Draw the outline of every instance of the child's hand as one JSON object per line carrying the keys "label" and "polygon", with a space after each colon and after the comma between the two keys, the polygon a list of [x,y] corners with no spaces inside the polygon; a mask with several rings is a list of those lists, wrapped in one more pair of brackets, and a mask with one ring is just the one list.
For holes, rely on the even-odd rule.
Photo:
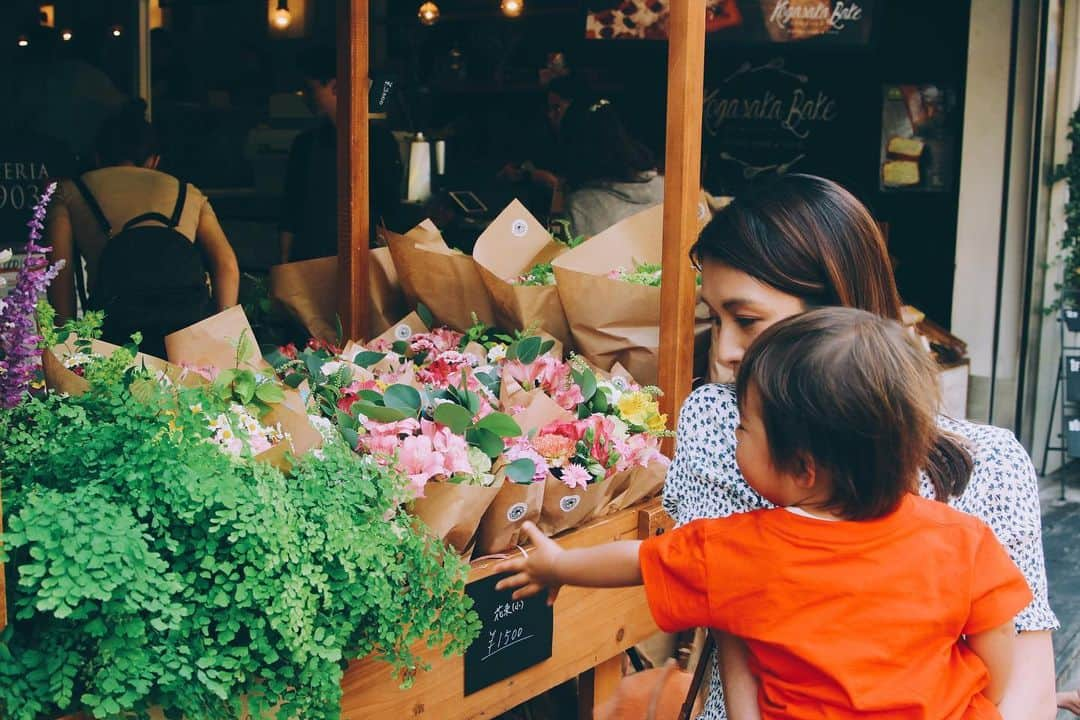
{"label": "child's hand", "polygon": [[562,583],[556,567],[559,556],[565,552],[557,543],[547,537],[531,522],[525,522],[522,527],[532,545],[532,549],[527,551],[524,556],[511,558],[500,563],[494,568],[496,573],[516,573],[503,579],[496,584],[496,590],[517,588],[512,596],[514,600],[535,595],[545,588],[549,590],[547,604],[552,606]]}

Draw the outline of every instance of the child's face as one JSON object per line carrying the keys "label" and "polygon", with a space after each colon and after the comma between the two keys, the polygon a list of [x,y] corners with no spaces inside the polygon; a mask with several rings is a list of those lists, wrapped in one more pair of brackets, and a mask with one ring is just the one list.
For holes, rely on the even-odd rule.
{"label": "child's face", "polygon": [[756,388],[750,386],[742,400],[740,423],[736,431],[736,459],[743,476],[750,486],[761,495],[775,505],[788,506],[799,502],[806,493],[798,487],[794,476],[774,467],[765,429],[760,412],[760,402]]}

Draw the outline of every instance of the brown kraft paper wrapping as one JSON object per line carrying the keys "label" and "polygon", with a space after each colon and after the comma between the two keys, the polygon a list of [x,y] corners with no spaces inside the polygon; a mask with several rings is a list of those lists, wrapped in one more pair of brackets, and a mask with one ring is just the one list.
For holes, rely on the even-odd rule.
{"label": "brown kraft paper wrapping", "polygon": [[660,307],[660,288],[646,287],[607,278],[609,271],[621,266],[631,271],[635,263],[659,263],[661,254],[662,206],[656,206],[627,218],[553,260],[557,289],[563,304],[574,342],[581,354],[601,369],[607,370],[616,362],[623,364],[642,383],[655,384],[657,377]]}
{"label": "brown kraft paper wrapping", "polygon": [[445,245],[438,229],[429,218],[402,235],[385,228],[380,230],[387,243],[388,249],[394,264],[407,307],[414,308],[417,302],[416,283],[413,263],[407,261],[415,245]]}
{"label": "brown kraft paper wrapping", "polygon": [[[82,377],[64,366],[63,360],[76,352],[74,343],[75,339],[73,335],[66,343],[61,343],[42,353],[42,360],[45,383],[49,389],[74,396],[82,395],[89,390],[89,383]],[[186,387],[194,387],[205,383],[204,379],[197,374],[153,356],[137,353],[132,365],[136,367],[143,366],[157,374],[166,376],[171,382],[178,383]],[[120,347],[100,340],[90,340],[90,352],[101,357],[109,357]]]}
{"label": "brown kraft paper wrapping", "polygon": [[510,330],[522,330],[534,325],[565,345],[569,342],[570,332],[556,286],[523,286],[513,284],[513,280],[529,271],[535,264],[549,262],[567,250],[565,246],[553,240],[545,227],[529,213],[519,201],[514,200],[488,227],[477,240],[473,254],[481,278],[490,296],[497,326]]}
{"label": "brown kraft paper wrapping", "polygon": [[[335,256],[273,266],[270,270],[270,296],[292,314],[312,336],[333,343],[339,342],[337,312],[338,262]],[[377,248],[369,252],[369,299],[370,332],[372,336],[382,333],[396,320],[407,312],[405,301],[389,249]]]}
{"label": "brown kraft paper wrapping", "polygon": [[620,479],[616,476],[600,482],[588,484],[585,488],[571,488],[549,473],[544,483],[544,492],[540,519],[537,524],[541,531],[550,536],[579,526],[592,517],[596,516],[602,505],[607,504],[611,498],[612,483],[617,483]]}
{"label": "brown kraft paper wrapping", "polygon": [[[662,255],[663,205],[657,205],[623,220],[552,261],[558,289],[574,341],[580,353],[601,369],[607,370],[618,361],[643,385],[655,385],[658,378],[659,330],[661,289],[607,278],[608,273],[620,266],[631,272],[636,263],[660,263]],[[699,230],[712,218],[704,194],[699,204]],[[695,326],[695,335],[709,332],[709,323],[701,322]]]}
{"label": "brown kraft paper wrapping", "polygon": [[339,341],[337,326],[337,258],[332,256],[272,266],[269,275],[270,297],[282,306],[301,323],[310,335],[328,342],[335,343]]}
{"label": "brown kraft paper wrapping", "polygon": [[620,493],[614,497],[611,504],[612,512],[628,508],[656,495],[663,487],[668,469],[668,465],[662,462],[653,462],[645,467],[636,466],[623,471],[622,488]]}
{"label": "brown kraft paper wrapping", "polygon": [[415,296],[414,303],[423,303],[430,311],[438,324],[463,332],[473,325],[473,314],[486,325],[494,325],[494,316],[488,296],[473,258],[449,248],[438,233],[425,232],[419,241],[410,237],[416,228],[404,237],[387,232],[391,252],[406,296],[410,298],[410,287]]}
{"label": "brown kraft paper wrapping", "polygon": [[420,333],[425,333],[430,330],[416,312],[411,312],[393,324],[374,340],[387,343],[391,345],[396,342],[401,341],[406,341],[414,335]]}
{"label": "brown kraft paper wrapping", "polygon": [[468,547],[475,534],[484,515],[501,489],[498,484],[488,487],[447,482],[429,482],[424,487],[425,496],[414,500],[410,508],[411,513],[424,522],[434,535],[449,544],[459,553],[463,553]]}
{"label": "brown kraft paper wrapping", "polygon": [[525,521],[535,522],[539,519],[543,500],[544,482],[520,484],[505,480],[481,521],[474,557],[503,552],[527,540],[521,528]]}
{"label": "brown kraft paper wrapping", "polygon": [[[241,364],[241,369],[249,369],[273,378],[274,370],[258,351],[258,343],[241,307],[234,306],[200,322],[166,336],[165,345],[170,362],[200,368],[215,368],[222,370],[237,367],[237,342],[246,334],[254,347],[254,354]],[[299,392],[284,387],[285,400],[263,420],[270,423],[281,422],[283,429],[290,433],[295,454],[299,457],[322,444],[322,436],[308,421],[305,406]]]}

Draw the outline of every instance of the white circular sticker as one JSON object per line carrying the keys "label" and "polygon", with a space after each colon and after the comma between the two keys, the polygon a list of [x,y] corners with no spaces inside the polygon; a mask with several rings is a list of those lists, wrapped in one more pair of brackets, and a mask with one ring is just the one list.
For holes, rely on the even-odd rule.
{"label": "white circular sticker", "polygon": [[625,378],[621,376],[614,376],[611,381],[613,386],[620,391],[624,392],[629,389],[629,384]]}
{"label": "white circular sticker", "polygon": [[511,230],[512,234],[516,237],[523,237],[528,231],[528,225],[526,221],[522,219],[517,219],[512,223]]}
{"label": "white circular sticker", "polygon": [[524,502],[519,502],[510,507],[507,512],[507,519],[511,522],[517,522],[523,519],[527,512],[529,506]]}
{"label": "white circular sticker", "polygon": [[400,324],[394,328],[394,335],[397,340],[402,341],[407,340],[412,336],[413,332],[409,326],[405,324]]}
{"label": "white circular sticker", "polygon": [[564,513],[568,513],[572,511],[580,504],[581,496],[577,495],[569,495],[564,497],[560,501],[560,508]]}

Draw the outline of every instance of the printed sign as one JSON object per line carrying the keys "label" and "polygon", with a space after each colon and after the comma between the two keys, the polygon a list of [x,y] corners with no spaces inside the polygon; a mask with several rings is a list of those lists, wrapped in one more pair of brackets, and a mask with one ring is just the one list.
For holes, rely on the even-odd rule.
{"label": "printed sign", "polygon": [[[815,44],[862,45],[869,41],[876,0],[706,0],[706,31],[724,45],[760,45],[809,41]],[[585,33],[586,39],[607,40],[663,40],[668,38],[670,20],[671,0],[587,0]]]}
{"label": "printed sign", "polygon": [[1064,359],[1065,366],[1066,386],[1066,401],[1072,403],[1076,403],[1080,402],[1080,356],[1074,355],[1066,355]]}
{"label": "printed sign", "polygon": [[1065,431],[1066,449],[1067,453],[1070,458],[1080,458],[1080,417],[1072,416],[1065,416]]}
{"label": "printed sign", "polygon": [[495,591],[494,586],[503,576],[493,576],[466,585],[466,591],[472,599],[482,624],[480,635],[466,651],[464,659],[464,694],[469,695],[537,664],[551,657],[553,632],[553,609],[546,604],[546,594],[542,593],[527,599],[514,601],[511,591]]}

